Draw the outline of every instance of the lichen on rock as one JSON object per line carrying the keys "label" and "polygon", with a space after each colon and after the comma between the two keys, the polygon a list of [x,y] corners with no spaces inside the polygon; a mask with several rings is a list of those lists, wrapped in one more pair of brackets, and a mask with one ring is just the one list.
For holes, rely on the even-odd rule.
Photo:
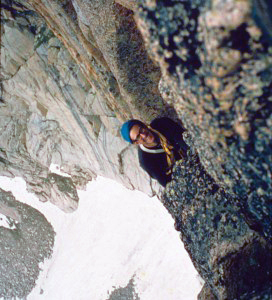
{"label": "lichen on rock", "polygon": [[[230,193],[235,193],[240,199],[241,205],[263,225],[263,234],[267,237],[271,236],[271,207],[270,203],[271,195],[271,173],[270,169],[271,157],[270,151],[271,147],[271,94],[272,82],[270,77],[272,58],[272,50],[269,40],[255,22],[254,14],[256,8],[251,1],[197,1],[160,1],[155,4],[151,1],[143,1],[137,14],[138,22],[150,53],[159,64],[163,75],[160,86],[163,96],[168,103],[173,106],[192,138],[191,146],[197,151],[204,167],[213,178]],[[263,1],[268,6],[268,1]]]}
{"label": "lichen on rock", "polygon": [[271,292],[270,285],[272,278],[270,270],[271,260],[271,244],[260,235],[256,226],[241,207],[238,199],[221,189],[202,166],[197,155],[190,152],[187,159],[178,163],[175,168],[172,181],[166,188],[163,203],[175,220],[175,228],[179,230],[186,249],[190,255],[196,268],[212,291],[212,295],[217,299],[250,299],[261,294],[265,294],[269,296]]}
{"label": "lichen on rock", "polygon": [[[155,116],[168,116],[183,124],[186,129],[184,139],[191,149],[188,159],[177,164],[172,181],[166,189],[164,204],[175,219],[177,227],[196,267],[206,282],[200,297],[224,299],[255,299],[269,297],[268,280],[270,276],[263,258],[271,262],[269,243],[272,237],[271,176],[271,151],[272,49],[271,0],[163,0],[73,1],[41,0],[3,0],[1,12],[1,65],[0,174],[11,177],[20,176],[26,179],[28,190],[37,194],[41,201],[51,201],[67,213],[76,210],[78,203],[77,188],[81,188],[98,175],[109,177],[132,189],[139,189],[151,195],[158,194],[160,189],[140,168],[135,148],[122,141],[119,134],[120,125],[125,120],[133,117],[148,122]],[[56,164],[71,177],[63,177],[50,172],[50,164]]]}

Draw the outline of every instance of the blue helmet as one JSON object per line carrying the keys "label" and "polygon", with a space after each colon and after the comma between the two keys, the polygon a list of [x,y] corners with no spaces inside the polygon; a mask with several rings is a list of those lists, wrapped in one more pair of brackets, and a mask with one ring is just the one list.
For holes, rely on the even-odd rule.
{"label": "blue helmet", "polygon": [[130,137],[130,131],[133,126],[137,124],[143,126],[144,124],[144,123],[140,121],[135,119],[131,119],[131,120],[125,122],[122,126],[120,132],[123,139],[130,143],[133,143]]}

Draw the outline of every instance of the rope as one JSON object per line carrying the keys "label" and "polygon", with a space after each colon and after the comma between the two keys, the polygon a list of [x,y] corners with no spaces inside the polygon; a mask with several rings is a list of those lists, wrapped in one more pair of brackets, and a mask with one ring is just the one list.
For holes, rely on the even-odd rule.
{"label": "rope", "polygon": [[[164,135],[163,135],[158,131],[154,129],[150,126],[147,126],[149,130],[155,133],[159,137],[161,145],[166,154],[167,161],[169,169],[166,174],[171,174],[173,166],[176,161],[175,159],[173,150],[174,148],[168,141]],[[182,158],[184,156],[182,150],[178,151],[178,152]]]}

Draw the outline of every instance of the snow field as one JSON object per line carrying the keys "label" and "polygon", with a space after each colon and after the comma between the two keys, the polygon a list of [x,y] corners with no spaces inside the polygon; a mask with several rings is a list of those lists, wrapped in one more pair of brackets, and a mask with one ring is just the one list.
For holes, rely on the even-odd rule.
{"label": "snow field", "polygon": [[140,192],[128,190],[121,185],[109,179],[99,177],[87,185],[86,191],[78,191],[80,200],[79,207],[74,213],[66,214],[50,203],[39,202],[35,195],[27,193],[24,180],[20,178],[11,179],[6,177],[0,177],[0,188],[12,191],[17,200],[28,204],[42,212],[57,232],[52,258],[46,261],[41,267],[42,271],[35,287],[27,298],[29,300],[47,299],[52,300],[104,300],[108,298],[111,291],[116,287],[123,287],[127,285],[130,279],[134,277],[135,291],[142,300],[195,300],[202,287],[199,277],[174,227],[174,221],[160,202],[156,197],[151,198]]}

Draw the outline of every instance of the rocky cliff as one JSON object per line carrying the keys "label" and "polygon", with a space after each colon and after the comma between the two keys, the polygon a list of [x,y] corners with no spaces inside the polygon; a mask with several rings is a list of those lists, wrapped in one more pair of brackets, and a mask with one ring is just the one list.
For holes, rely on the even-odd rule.
{"label": "rocky cliff", "polygon": [[[1,75],[2,79],[1,112],[1,175],[12,176],[23,176],[28,184],[28,189],[36,193],[41,201],[54,201],[64,211],[73,211],[77,206],[77,198],[76,187],[81,187],[97,175],[101,175],[113,178],[131,188],[136,188],[152,194],[153,190],[148,177],[139,169],[137,160],[134,159],[136,152],[118,137],[120,121],[132,115],[127,100],[131,98],[130,102],[138,106],[138,116],[152,114],[151,107],[145,109],[145,103],[140,104],[133,98],[142,99],[146,102],[154,98],[154,102],[162,102],[155,82],[147,77],[158,78],[159,71],[148,57],[143,45],[138,43],[140,33],[135,27],[135,22],[131,24],[135,32],[135,49],[130,49],[131,55],[127,55],[136,66],[127,61],[129,67],[118,61],[117,56],[124,57],[113,44],[113,37],[107,37],[113,50],[104,51],[110,55],[108,65],[94,40],[86,39],[83,33],[88,37],[86,31],[80,29],[79,24],[85,28],[71,5],[59,5],[58,1],[42,5],[39,1],[31,7],[29,2],[24,7],[21,3],[7,1],[2,7],[2,26]],[[52,163],[60,166],[62,170],[71,176],[70,180],[50,174],[49,168]],[[60,189],[63,179],[65,186],[69,186],[69,194]],[[111,71],[108,66],[111,60],[113,66]],[[128,14],[123,22],[129,18],[133,21],[132,17]],[[54,21],[47,23],[47,18]],[[121,93],[120,89],[129,90]],[[97,27],[101,28],[98,20]],[[108,33],[113,31],[107,28]],[[62,13],[62,17],[57,17]],[[124,50],[120,44],[120,49]]]}
{"label": "rocky cliff", "polygon": [[[66,212],[75,211],[78,203],[77,188],[83,188],[87,182],[100,175],[112,178],[132,189],[139,189],[151,195],[159,192],[159,187],[140,169],[136,158],[136,149],[122,141],[118,132],[122,121],[133,116],[147,122],[156,116],[168,116],[183,124],[187,130],[186,140],[191,148],[192,156],[177,167],[173,182],[167,187],[163,202],[176,221],[177,227],[197,268],[209,287],[211,294],[219,299],[270,297],[268,289],[271,278],[262,257],[271,262],[269,241],[272,235],[271,220],[271,162],[272,38],[271,4],[269,0],[193,0],[189,1],[161,0],[117,0],[69,0],[65,1],[49,0],[2,0],[1,5],[1,100],[0,176],[22,176],[27,182],[28,190],[34,192],[41,201],[51,201]],[[241,270],[237,274],[257,273],[253,280],[239,282],[240,287],[234,286],[236,269]],[[70,177],[53,174],[51,164],[59,166]],[[241,264],[252,264],[251,268],[240,268]]]}

